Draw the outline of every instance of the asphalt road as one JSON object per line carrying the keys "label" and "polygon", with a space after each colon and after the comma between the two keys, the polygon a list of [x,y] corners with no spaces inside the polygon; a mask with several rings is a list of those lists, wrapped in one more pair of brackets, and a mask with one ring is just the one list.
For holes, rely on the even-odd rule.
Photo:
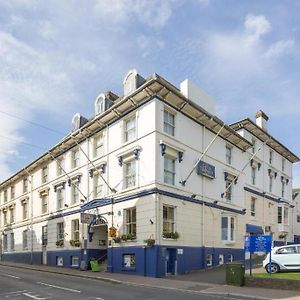
{"label": "asphalt road", "polygon": [[63,275],[16,268],[3,266],[0,266],[0,300],[4,299],[27,300],[31,299],[38,300],[50,299],[69,300],[85,299],[90,300],[94,299],[103,300],[119,300],[148,299],[168,300],[181,299],[187,300],[198,299],[204,300],[223,299],[229,299],[231,298],[221,296],[196,294],[182,291],[138,286],[133,286],[100,281],[99,280],[87,279]]}

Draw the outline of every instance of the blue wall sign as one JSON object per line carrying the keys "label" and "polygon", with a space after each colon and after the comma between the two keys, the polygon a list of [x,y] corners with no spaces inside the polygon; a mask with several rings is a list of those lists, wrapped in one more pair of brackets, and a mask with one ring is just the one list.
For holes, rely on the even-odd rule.
{"label": "blue wall sign", "polygon": [[249,253],[260,252],[270,252],[271,250],[272,240],[272,236],[270,235],[258,235],[256,236],[246,236],[244,239],[244,248],[245,252],[251,252]]}
{"label": "blue wall sign", "polygon": [[215,166],[209,164],[203,161],[200,161],[197,166],[197,168],[196,170],[198,175],[202,175],[211,178],[215,178]]}

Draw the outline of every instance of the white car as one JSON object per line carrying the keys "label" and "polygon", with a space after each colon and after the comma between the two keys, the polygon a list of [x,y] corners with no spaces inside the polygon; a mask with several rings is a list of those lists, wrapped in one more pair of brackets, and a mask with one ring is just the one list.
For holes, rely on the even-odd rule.
{"label": "white car", "polygon": [[[294,245],[282,246],[278,247],[274,247],[271,252],[271,273],[276,273],[282,271],[295,270],[299,270],[300,272],[300,244],[296,244]],[[269,274],[270,271],[269,265],[270,259],[270,253],[269,253],[263,262],[263,266]]]}

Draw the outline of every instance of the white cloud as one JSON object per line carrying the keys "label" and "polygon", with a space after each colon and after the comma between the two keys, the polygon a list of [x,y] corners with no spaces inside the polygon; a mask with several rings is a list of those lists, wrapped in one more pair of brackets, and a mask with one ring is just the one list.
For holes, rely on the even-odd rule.
{"label": "white cloud", "polygon": [[129,0],[125,1],[121,0],[95,0],[95,7],[98,14],[101,17],[106,21],[110,23],[119,23],[128,22],[136,19],[150,27],[159,28],[165,26],[172,14],[172,9],[171,4],[174,0],[154,0],[150,1],[144,0]]}
{"label": "white cloud", "polygon": [[271,58],[278,57],[284,55],[289,54],[293,48],[295,44],[295,41],[291,39],[287,40],[281,40],[271,45],[265,54],[265,55],[267,58]]}

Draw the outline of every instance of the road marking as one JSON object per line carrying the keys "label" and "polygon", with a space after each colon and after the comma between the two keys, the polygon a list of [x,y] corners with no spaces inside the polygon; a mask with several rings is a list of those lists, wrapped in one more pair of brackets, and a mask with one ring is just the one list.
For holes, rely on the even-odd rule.
{"label": "road marking", "polygon": [[23,291],[17,291],[13,292],[1,293],[0,295],[0,299],[1,297],[1,296],[5,295],[9,295],[20,294],[28,291],[26,290],[21,290]]}
{"label": "road marking", "polygon": [[16,279],[20,279],[20,277],[14,276],[9,274],[1,273],[0,274],[0,275],[5,276]]}
{"label": "road marking", "polygon": [[37,284],[43,285],[54,288],[65,290],[78,293],[81,293],[81,291],[79,290],[72,289],[64,287],[53,285],[41,282],[37,282]]}
{"label": "road marking", "polygon": [[42,298],[37,295],[35,296],[36,295],[31,295],[28,293],[23,293],[23,295],[28,297],[32,299],[39,300],[44,300],[48,298]]}

